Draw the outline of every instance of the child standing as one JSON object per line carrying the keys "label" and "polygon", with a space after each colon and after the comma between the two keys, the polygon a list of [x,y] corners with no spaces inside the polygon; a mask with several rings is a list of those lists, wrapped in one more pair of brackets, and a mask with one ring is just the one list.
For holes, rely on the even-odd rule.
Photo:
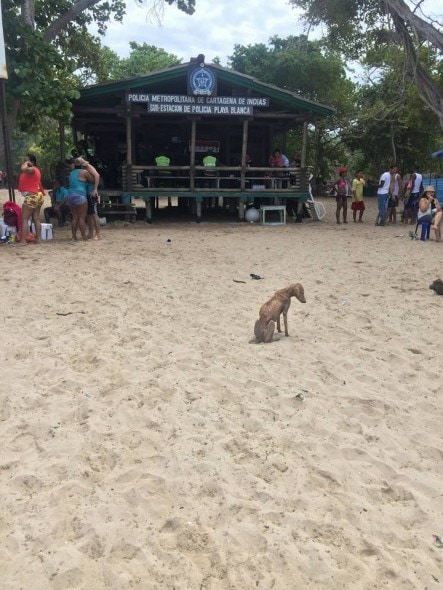
{"label": "child standing", "polygon": [[357,210],[359,213],[358,223],[362,221],[363,214],[365,210],[365,206],[363,198],[363,189],[366,184],[363,177],[363,173],[360,169],[359,171],[357,171],[354,179],[352,183],[352,187],[353,201],[351,205],[351,208],[353,212],[353,221],[356,222],[357,220]]}

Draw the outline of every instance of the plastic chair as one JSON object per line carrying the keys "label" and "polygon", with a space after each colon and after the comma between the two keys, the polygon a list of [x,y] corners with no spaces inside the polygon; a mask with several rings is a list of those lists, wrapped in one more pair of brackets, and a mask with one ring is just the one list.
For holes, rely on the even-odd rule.
{"label": "plastic chair", "polygon": [[172,171],[168,170],[162,170],[162,168],[170,166],[171,159],[166,156],[161,155],[155,158],[157,170],[155,172],[156,177],[154,183],[153,181],[153,186],[166,188],[171,187],[172,180]]}
{"label": "plastic chair", "polygon": [[208,155],[203,158],[203,165],[210,169],[204,171],[204,174],[208,176],[213,176],[217,175],[215,170],[211,170],[211,168],[216,166],[217,165],[217,161],[216,157],[209,155]]}
{"label": "plastic chair", "polygon": [[309,190],[310,198],[304,203],[311,217],[315,221],[320,221],[324,218],[326,214],[326,210],[324,206],[321,202],[315,200],[313,194],[312,186],[311,182],[313,177],[312,173],[309,178]]}
{"label": "plastic chair", "polygon": [[428,240],[430,237],[430,231],[431,223],[429,222],[422,222],[418,221],[416,227],[415,233],[417,234],[418,227],[421,226],[421,230],[420,239],[422,241]]}

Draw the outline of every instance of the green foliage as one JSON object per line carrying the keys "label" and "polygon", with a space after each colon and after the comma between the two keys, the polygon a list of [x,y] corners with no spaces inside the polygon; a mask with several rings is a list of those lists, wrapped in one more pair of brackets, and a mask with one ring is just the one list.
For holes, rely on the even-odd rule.
{"label": "green foliage", "polygon": [[177,4],[177,8],[182,11],[190,15],[192,15],[195,11],[195,0],[164,0],[170,5]]}
{"label": "green foliage", "polygon": [[135,42],[130,42],[130,53],[129,57],[120,59],[113,51],[108,48],[103,48],[98,61],[102,60],[105,67],[101,69],[102,73],[97,80],[101,82],[112,80],[119,80],[133,78],[154,71],[180,64],[181,60],[177,56],[167,53],[165,50],[145,43],[139,44]]}
{"label": "green foliage", "polygon": [[[45,135],[50,130],[57,138],[58,131],[52,127],[60,121],[69,124],[71,117],[72,100],[79,97],[79,87],[92,80],[104,81],[109,79],[108,68],[116,76],[129,77],[178,63],[178,58],[151,46],[133,44],[130,58],[123,62],[110,50],[102,50],[99,39],[89,32],[88,27],[94,23],[100,36],[106,31],[107,23],[111,20],[122,21],[126,3],[122,0],[91,0],[88,7],[79,13],[75,12],[79,2],[73,0],[2,0],[2,12],[8,75],[6,85],[8,120],[12,143],[19,145],[22,153],[23,133],[27,134],[29,141],[43,146],[42,157],[54,158],[59,151],[48,147],[55,142]],[[176,4],[179,9],[192,14],[195,8],[195,0],[165,0],[168,5]]]}
{"label": "green foliage", "polygon": [[353,83],[347,78],[343,62],[335,53],[327,50],[321,41],[309,41],[306,36],[291,36],[286,39],[275,36],[271,38],[269,48],[263,44],[245,46],[235,45],[233,55],[228,58],[229,65],[236,70],[258,78],[263,81],[291,91],[299,93],[310,99],[331,105],[340,111],[346,111],[352,101]]}
{"label": "green foliage", "polygon": [[435,131],[439,128],[436,114],[423,106],[415,86],[404,83],[400,70],[393,68],[384,73],[375,85],[368,85],[360,88],[357,98],[359,117],[342,133],[342,139],[351,151],[358,151],[364,156],[364,168],[370,171],[372,175],[376,175],[390,163],[395,160],[403,173],[408,173],[418,166],[422,169],[427,169],[430,163],[429,154],[439,146]]}
{"label": "green foliage", "polygon": [[[443,127],[443,87],[442,68],[443,32],[434,17],[426,16],[421,2],[409,2],[401,0],[290,0],[291,4],[304,10],[307,21],[314,25],[325,24],[327,31],[326,44],[348,58],[378,67],[390,66],[392,54],[402,54],[402,68],[405,78],[416,85],[422,102],[437,114],[440,126]],[[424,47],[432,48],[436,59],[432,60],[436,68],[429,64],[423,52]]]}
{"label": "green foliage", "polygon": [[[340,140],[340,130],[348,124],[348,119],[353,112],[354,104],[354,84],[347,78],[343,61],[333,52],[328,50],[321,41],[310,41],[303,35],[297,37],[293,36],[283,39],[276,36],[271,38],[269,48],[263,44],[245,46],[235,45],[233,55],[229,57],[229,64],[236,70],[258,78],[263,81],[300,94],[305,97],[334,107],[337,114],[329,119],[318,122],[315,130],[311,130],[310,149],[307,161],[314,164],[314,175],[320,174],[328,178],[328,169],[337,159],[344,161],[345,147]],[[302,142],[300,129],[295,129],[286,136],[287,153],[300,152]],[[283,146],[282,138],[274,139]]]}
{"label": "green foliage", "polygon": [[[106,79],[105,63],[96,63],[100,48],[100,41],[89,32],[88,27],[94,23],[100,36],[106,31],[107,23],[112,19],[122,21],[126,3],[122,0],[92,0],[87,8],[77,14],[75,10],[79,3],[74,0],[2,0],[2,10],[6,55],[9,78],[6,84],[7,102],[10,115],[10,127],[32,132],[39,128],[41,116],[69,122],[71,115],[71,101],[78,97],[78,87],[95,73],[100,81]],[[126,71],[126,77],[167,66],[179,62],[177,58],[150,46],[133,44],[131,57],[123,64],[116,62],[115,69]],[[191,14],[195,11],[195,0],[164,0],[168,5],[176,4],[179,9]],[[28,14],[35,13],[33,22],[25,18],[24,8],[29,8]]]}

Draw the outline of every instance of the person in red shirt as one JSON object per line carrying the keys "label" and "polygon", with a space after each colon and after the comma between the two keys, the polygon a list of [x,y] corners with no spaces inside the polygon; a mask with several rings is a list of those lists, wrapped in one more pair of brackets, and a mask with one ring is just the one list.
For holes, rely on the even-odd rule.
{"label": "person in red shirt", "polygon": [[18,190],[22,193],[24,200],[22,207],[22,244],[26,244],[26,237],[29,232],[29,219],[31,218],[34,223],[36,233],[35,242],[40,242],[41,238],[41,230],[40,211],[44,201],[44,190],[41,183],[41,174],[36,164],[36,157],[32,154],[27,154],[24,162],[21,167],[21,173],[19,177]]}

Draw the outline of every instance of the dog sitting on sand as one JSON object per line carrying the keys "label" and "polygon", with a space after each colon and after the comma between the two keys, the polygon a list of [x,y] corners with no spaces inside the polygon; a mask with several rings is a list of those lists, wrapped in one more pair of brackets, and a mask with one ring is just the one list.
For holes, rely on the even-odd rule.
{"label": "dog sitting on sand", "polygon": [[430,289],[434,290],[436,294],[443,295],[443,280],[441,279],[437,279],[430,285]]}
{"label": "dog sitting on sand", "polygon": [[289,336],[288,332],[287,313],[291,303],[291,297],[295,297],[302,303],[306,303],[303,286],[299,283],[293,284],[286,288],[279,290],[260,308],[259,317],[255,324],[254,331],[255,337],[258,342],[263,342],[267,343],[272,341],[275,327],[275,322],[277,322],[277,330],[281,333],[280,316],[283,315],[285,330],[285,336]]}

